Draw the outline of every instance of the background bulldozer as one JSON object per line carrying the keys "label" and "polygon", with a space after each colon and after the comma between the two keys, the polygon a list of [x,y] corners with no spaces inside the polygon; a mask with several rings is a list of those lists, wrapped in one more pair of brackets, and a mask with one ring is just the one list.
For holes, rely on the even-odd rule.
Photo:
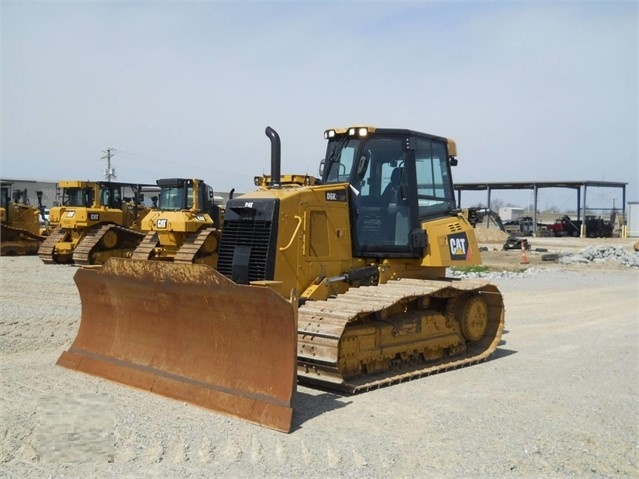
{"label": "background bulldozer", "polygon": [[[59,201],[61,205],[50,209],[51,233],[41,246],[38,253],[43,262],[50,263],[103,264],[110,256],[126,256],[132,252],[144,236],[139,230],[139,221],[149,210],[143,203],[142,188],[150,185],[109,182],[73,181],[62,181],[57,184]],[[131,196],[125,196],[128,190]]]}
{"label": "background bulldozer", "polygon": [[219,206],[214,203],[213,189],[202,180],[192,179],[173,178],[171,179],[161,179],[156,182],[159,188],[159,203],[141,220],[141,230],[146,234],[143,240],[133,252],[132,257],[136,259],[148,259],[189,263],[203,263],[215,267],[217,262],[217,250],[220,233],[221,215]]}
{"label": "background bulldozer", "polygon": [[457,164],[455,143],[449,139],[410,130],[363,127],[326,130],[327,150],[319,177],[280,174],[280,139],[270,126],[265,132],[271,140],[271,174],[255,178],[257,191],[228,200],[218,251],[217,270],[208,266],[112,258],[100,269],[79,269],[75,276],[82,303],[82,318],[76,342],[58,359],[58,364],[206,407],[282,431],[290,431],[296,381],[346,392],[362,391],[482,361],[496,349],[503,331],[504,315],[502,296],[493,284],[446,279],[447,267],[481,263],[473,228],[455,206],[451,167]]}
{"label": "background bulldozer", "polygon": [[27,194],[27,190],[17,190],[11,191],[11,183],[2,183],[0,214],[0,222],[1,228],[0,235],[1,255],[23,255],[36,254],[41,243],[45,238],[46,231],[41,228],[39,219],[44,209],[41,202],[42,192],[37,192],[38,196],[39,207],[31,206]]}

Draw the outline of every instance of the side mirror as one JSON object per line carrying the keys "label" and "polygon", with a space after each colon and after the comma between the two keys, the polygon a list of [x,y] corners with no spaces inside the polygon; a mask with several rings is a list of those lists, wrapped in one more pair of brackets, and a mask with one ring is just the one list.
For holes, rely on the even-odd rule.
{"label": "side mirror", "polygon": [[323,176],[325,168],[325,159],[323,159],[320,161],[319,168],[319,176],[323,178]]}

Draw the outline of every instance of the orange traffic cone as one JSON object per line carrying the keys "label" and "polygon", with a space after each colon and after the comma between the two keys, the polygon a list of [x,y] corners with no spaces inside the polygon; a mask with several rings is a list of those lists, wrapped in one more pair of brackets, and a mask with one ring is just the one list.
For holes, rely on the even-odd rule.
{"label": "orange traffic cone", "polygon": [[527,244],[527,239],[526,241],[525,239],[521,241],[521,252],[522,250],[521,264],[528,264],[527,253],[526,254]]}

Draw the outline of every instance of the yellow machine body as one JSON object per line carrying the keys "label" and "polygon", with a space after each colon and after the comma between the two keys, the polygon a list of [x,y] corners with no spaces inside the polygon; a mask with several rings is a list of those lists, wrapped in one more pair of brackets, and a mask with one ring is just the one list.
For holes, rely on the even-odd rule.
{"label": "yellow machine body", "polygon": [[132,254],[132,258],[207,264],[215,268],[217,260],[217,250],[220,233],[220,208],[214,204],[212,188],[199,179],[171,178],[156,181],[160,189],[159,204],[146,215],[141,222],[141,230],[145,233],[145,237]]}
{"label": "yellow machine body", "polygon": [[29,255],[37,253],[40,243],[44,240],[43,229],[40,225],[40,216],[43,209],[41,205],[41,192],[37,192],[40,207],[30,205],[26,190],[18,190],[12,191],[12,184],[3,182],[2,189],[0,211],[0,255]]}
{"label": "yellow machine body", "polygon": [[[147,185],[107,182],[77,181],[60,181],[57,185],[62,205],[50,209],[51,232],[40,249],[39,254],[44,263],[102,264],[111,256],[124,257],[129,256],[144,236],[140,231],[140,221],[150,209],[142,203],[142,187]],[[125,196],[128,189],[131,196]]]}
{"label": "yellow machine body", "polygon": [[[255,178],[256,191],[227,201],[216,267],[112,258],[99,270],[80,269],[75,277],[83,305],[80,333],[70,351],[74,354],[73,369],[81,360],[100,364],[79,369],[138,387],[134,371],[151,369],[159,377],[166,371],[187,388],[179,398],[283,431],[290,431],[291,423],[276,422],[270,417],[255,418],[253,405],[243,404],[244,398],[259,390],[259,408],[276,403],[290,410],[297,380],[307,384],[354,393],[478,362],[490,357],[499,343],[504,323],[504,305],[498,289],[490,283],[453,280],[445,276],[448,267],[480,264],[481,258],[472,227],[455,206],[451,173],[456,147],[452,140],[409,130],[356,127],[327,131],[328,147],[317,178],[306,175],[280,175],[280,137],[270,127],[265,131],[271,140],[271,174]],[[223,400],[200,401],[200,393],[221,388],[240,398],[242,404],[231,412]],[[94,342],[118,333],[118,341],[105,349]],[[270,371],[280,360],[287,363],[274,376]],[[201,354],[202,363],[190,360],[191,354]],[[245,366],[257,375],[246,380]],[[128,324],[135,325],[135,334],[127,333]],[[59,363],[69,366],[64,353]],[[281,357],[297,357],[291,364]]]}

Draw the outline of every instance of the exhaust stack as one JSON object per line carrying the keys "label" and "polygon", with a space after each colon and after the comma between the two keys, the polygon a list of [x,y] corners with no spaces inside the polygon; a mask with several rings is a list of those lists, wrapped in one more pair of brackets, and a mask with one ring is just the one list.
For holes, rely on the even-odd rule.
{"label": "exhaust stack", "polygon": [[266,126],[265,133],[269,138],[271,142],[271,187],[278,188],[281,186],[281,144],[279,135],[274,129],[269,126]]}

